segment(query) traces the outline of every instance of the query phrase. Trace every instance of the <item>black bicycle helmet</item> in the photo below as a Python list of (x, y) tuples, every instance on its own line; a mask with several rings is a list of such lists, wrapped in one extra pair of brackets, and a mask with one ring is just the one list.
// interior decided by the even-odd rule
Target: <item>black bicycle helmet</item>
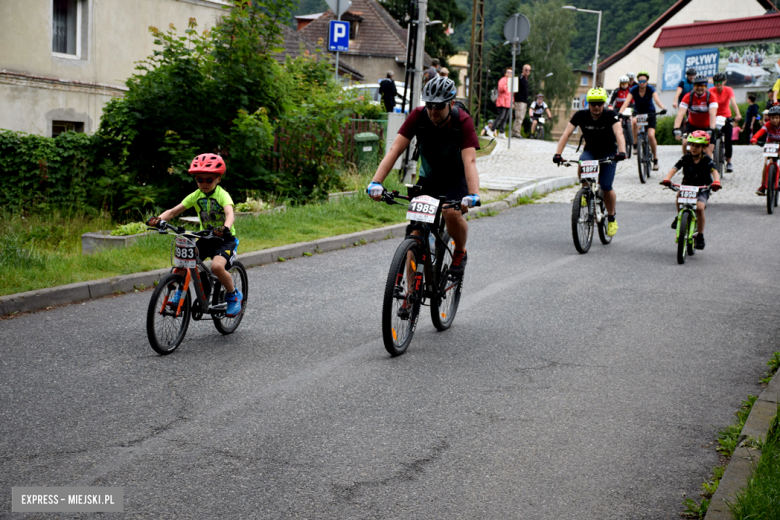
[(705, 84), (705, 86), (708, 82), (708, 78), (705, 76), (696, 76), (693, 81), (694, 86), (695, 85), (700, 84)]
[(697, 70), (694, 68), (690, 68), (686, 70), (686, 75), (695, 75), (697, 74)]
[(780, 105), (775, 105), (777, 106), (772, 106), (768, 111), (768, 115), (780, 115)]
[(726, 74), (722, 72), (718, 72), (713, 75), (713, 81), (725, 81), (726, 79)]
[(446, 77), (437, 76), (426, 83), (423, 88), (422, 97), (422, 101), (427, 103), (429, 102), (438, 103), (450, 101), (456, 97), (456, 88), (453, 80)]

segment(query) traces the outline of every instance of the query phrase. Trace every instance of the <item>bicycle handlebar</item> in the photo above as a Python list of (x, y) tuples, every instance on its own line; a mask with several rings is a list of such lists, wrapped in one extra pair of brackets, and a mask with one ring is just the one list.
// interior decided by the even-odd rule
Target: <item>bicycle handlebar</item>
[[(558, 166), (563, 165), (567, 167), (574, 165), (578, 165), (580, 161), (577, 159), (569, 159), (557, 164)], [(599, 160), (599, 164), (608, 164), (614, 162), (615, 155)]]
[(213, 229), (209, 229), (200, 231), (189, 232), (182, 226), (174, 226), (166, 221), (161, 221), (161, 224), (164, 224), (163, 228), (150, 226), (147, 225), (147, 229), (157, 231), (161, 234), (168, 234), (168, 230), (172, 231), (175, 235), (188, 236), (196, 238), (210, 238), (214, 237), (213, 233)]
[[(394, 205), (394, 204), (406, 206), (408, 207), (408, 205), (398, 202), (394, 199), (398, 198), (410, 201), (414, 198), (412, 197), (403, 195), (394, 189), (393, 191), (385, 191), (382, 195), (382, 200), (389, 205)], [(462, 209), (461, 204), (463, 200), (443, 200), (439, 199), (443, 204), (441, 209)], [(481, 201), (477, 201), (474, 207), (481, 206)]]
[[(664, 186), (666, 188), (676, 192), (680, 191), (680, 188), (681, 184), (674, 183), (670, 185), (669, 186), (665, 185), (661, 182), (660, 184)], [(703, 185), (701, 186), (695, 186), (700, 189), (698, 190), (700, 191), (703, 189), (710, 189), (711, 185)]]

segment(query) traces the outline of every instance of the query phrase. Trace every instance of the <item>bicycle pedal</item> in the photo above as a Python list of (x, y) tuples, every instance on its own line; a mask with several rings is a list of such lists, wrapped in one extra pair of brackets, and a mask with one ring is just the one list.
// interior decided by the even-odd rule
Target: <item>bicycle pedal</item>
[(227, 307), (227, 303), (223, 302), (215, 305), (210, 305), (208, 309), (208, 312), (212, 314), (215, 313), (226, 312)]

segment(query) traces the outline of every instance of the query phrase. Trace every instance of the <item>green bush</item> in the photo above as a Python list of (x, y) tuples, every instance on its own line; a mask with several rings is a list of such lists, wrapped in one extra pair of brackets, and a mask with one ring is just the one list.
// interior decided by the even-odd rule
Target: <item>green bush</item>
[(658, 117), (656, 125), (656, 139), (658, 145), (669, 145), (680, 144), (675, 139), (673, 131), (674, 127), (675, 116), (666, 116), (664, 117)]

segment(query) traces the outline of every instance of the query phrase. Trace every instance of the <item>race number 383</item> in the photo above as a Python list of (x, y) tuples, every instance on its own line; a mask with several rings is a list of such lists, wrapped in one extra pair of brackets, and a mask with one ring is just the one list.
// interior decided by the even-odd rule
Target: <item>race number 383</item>
[(406, 217), (408, 220), (412, 220), (429, 223), (433, 223), (439, 206), (439, 200), (433, 198), (429, 196), (419, 196), (411, 200)]

